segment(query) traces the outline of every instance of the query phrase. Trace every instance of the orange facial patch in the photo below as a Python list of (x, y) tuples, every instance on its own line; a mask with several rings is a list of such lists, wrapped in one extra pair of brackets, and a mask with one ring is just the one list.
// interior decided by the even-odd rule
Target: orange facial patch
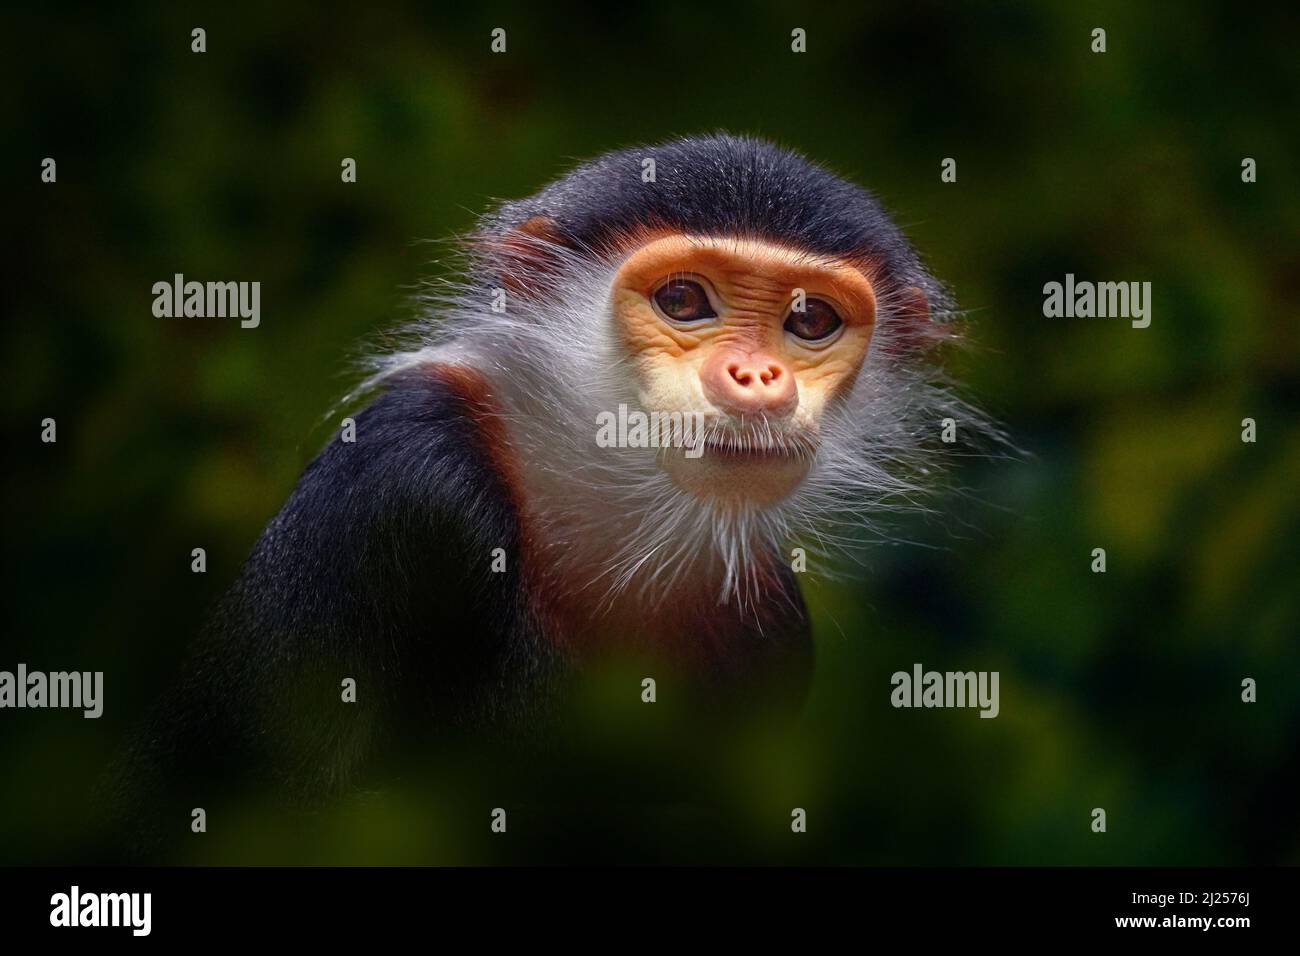
[[(619, 332), (642, 380), (643, 402), (650, 407), (709, 412), (709, 405), (694, 380), (711, 350), (721, 349), (772, 356), (792, 372), (797, 380), (802, 423), (814, 427), (823, 405), (852, 382), (866, 355), (876, 318), (876, 295), (864, 271), (845, 261), (824, 258), (760, 240), (703, 238), (675, 234), (653, 239), (629, 255), (615, 277), (611, 294)], [(688, 279), (706, 288), (715, 317), (690, 324), (674, 322), (655, 306), (655, 292), (673, 279)], [(784, 327), (801, 298), (828, 303), (843, 325), (823, 342), (804, 341)]]

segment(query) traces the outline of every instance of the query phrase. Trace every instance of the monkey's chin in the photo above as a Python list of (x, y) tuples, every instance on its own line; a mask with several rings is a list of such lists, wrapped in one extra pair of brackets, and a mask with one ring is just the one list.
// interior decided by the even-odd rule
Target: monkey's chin
[(662, 450), (659, 459), (660, 465), (674, 483), (684, 491), (697, 497), (737, 506), (763, 507), (778, 503), (796, 490), (807, 475), (811, 466), (810, 457), (774, 451), (726, 449), (706, 444), (702, 449), (674, 447)]

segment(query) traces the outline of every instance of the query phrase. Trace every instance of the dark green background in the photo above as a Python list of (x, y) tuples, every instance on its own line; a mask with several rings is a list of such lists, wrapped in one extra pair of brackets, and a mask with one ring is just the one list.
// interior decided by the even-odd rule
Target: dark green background
[[(807, 586), (816, 615), (818, 667), (811, 701), (801, 721), (752, 718), (698, 735), (664, 688), (654, 709), (638, 704), (636, 666), (595, 675), (573, 704), (571, 740), (547, 762), (505, 767), (475, 748), (438, 754), (406, 785), (321, 815), (309, 839), (253, 811), (195, 838), (192, 860), (466, 862), (590, 859), (753, 862), (954, 863), (1250, 863), (1300, 860), (1299, 332), (1300, 212), (1296, 188), (1300, 74), (1296, 15), (1256, 4), (905, 4), (820, 11), (793, 4), (641, 3), (602, 17), (560, 4), (262, 4), (185, 12), (175, 5), (93, 5), (61, 16), (45, 3), (4, 13), (6, 256), (3, 380), (5, 444), (4, 668), (105, 670), (108, 704), (99, 722), (66, 712), (0, 711), (0, 861), (82, 860), (89, 855), (93, 781), (174, 672), (203, 617), (326, 434), (320, 417), (354, 379), (349, 362), (412, 312), (411, 293), (440, 269), (438, 240), (466, 229), (491, 200), (529, 194), (580, 158), (623, 145), (718, 128), (761, 134), (795, 147), (878, 192), (970, 315), (975, 348), (955, 365), (974, 398), (1001, 418), (1026, 458), (967, 464), (956, 477), (971, 495), (937, 501), (938, 517), (894, 529), (919, 545), (878, 546), (850, 581)], [(890, 709), (889, 674), (919, 661), (932, 668), (1000, 670), (1002, 715)], [(262, 281), (262, 327), (246, 332), (233, 320), (154, 319), (150, 287), (173, 275)], [(1153, 282), (1153, 323), (1042, 317), (1042, 285), (1070, 271), (1081, 278)], [(511, 808), (509, 836), (488, 835), (489, 808)], [(789, 833), (790, 807), (808, 808), (809, 834)], [(190, 574), (190, 548), (208, 548), (208, 574)], [(492, 27), (508, 29), (508, 54), (488, 53)], [(42, 157), (58, 159), (58, 185), (39, 183)], [(359, 182), (340, 183), (341, 157), (357, 158)], [(1089, 573), (1091, 548), (1107, 548), (1108, 573)], [(58, 419), (58, 444), (38, 441), (43, 417)], [(808, 30), (808, 54), (789, 52), (792, 27)], [(958, 183), (940, 183), (940, 159), (958, 159)], [(1108, 53), (1089, 52), (1092, 27), (1108, 29)], [(188, 52), (193, 26), (207, 28), (207, 53)], [(1239, 701), (1244, 676), (1259, 681), (1259, 703)], [(1108, 833), (1089, 831), (1091, 808), (1108, 810)], [(1258, 160), (1259, 182), (1241, 183), (1242, 157)], [(1239, 441), (1245, 416), (1258, 421), (1258, 443)]]

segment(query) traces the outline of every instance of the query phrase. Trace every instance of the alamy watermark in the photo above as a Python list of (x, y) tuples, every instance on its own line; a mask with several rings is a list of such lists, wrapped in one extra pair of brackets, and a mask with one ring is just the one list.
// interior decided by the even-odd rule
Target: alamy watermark
[(705, 443), (705, 426), (703, 412), (646, 412), (620, 404), (617, 412), (603, 411), (596, 415), (596, 444), (602, 448), (663, 448), (678, 447), (685, 448), (685, 458), (698, 458), (703, 454)]
[(160, 281), (153, 284), (151, 292), (154, 296), (153, 315), (160, 318), (188, 317), (211, 318), (239, 317), (241, 328), (256, 328), (260, 323), (260, 281), (237, 281), (214, 282), (186, 281), (183, 274), (176, 273), (172, 282)]
[(980, 708), (980, 718), (996, 718), (1000, 712), (999, 691), (999, 671), (938, 672), (924, 670), (922, 664), (915, 663), (911, 672), (897, 671), (891, 677), (891, 705), (896, 708)]
[(1051, 281), (1043, 286), (1043, 315), (1052, 318), (1066, 317), (1070, 318), (1111, 317), (1129, 318), (1133, 328), (1147, 328), (1151, 321), (1151, 282), (1094, 282), (1086, 280), (1076, 281), (1073, 273), (1068, 273), (1064, 282)]
[(24, 663), (18, 663), (16, 672), (0, 671), (0, 708), (56, 708), (82, 709), (84, 718), (98, 719), (103, 713), (103, 672), (51, 672), (29, 671)]
[(148, 936), (151, 931), (151, 892), (111, 893), (82, 892), (79, 886), (72, 885), (68, 893), (57, 893), (51, 896), (50, 925), (57, 928), (98, 927), (129, 927), (135, 937)]

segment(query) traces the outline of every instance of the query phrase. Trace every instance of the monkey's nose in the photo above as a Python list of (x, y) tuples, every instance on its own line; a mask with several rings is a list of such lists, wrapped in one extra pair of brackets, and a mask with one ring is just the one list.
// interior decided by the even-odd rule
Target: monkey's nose
[(719, 350), (705, 362), (700, 371), (701, 383), (706, 397), (719, 408), (732, 413), (786, 415), (794, 410), (798, 402), (798, 393), (793, 374), (780, 360), (761, 352), (745, 354), (737, 351)]

